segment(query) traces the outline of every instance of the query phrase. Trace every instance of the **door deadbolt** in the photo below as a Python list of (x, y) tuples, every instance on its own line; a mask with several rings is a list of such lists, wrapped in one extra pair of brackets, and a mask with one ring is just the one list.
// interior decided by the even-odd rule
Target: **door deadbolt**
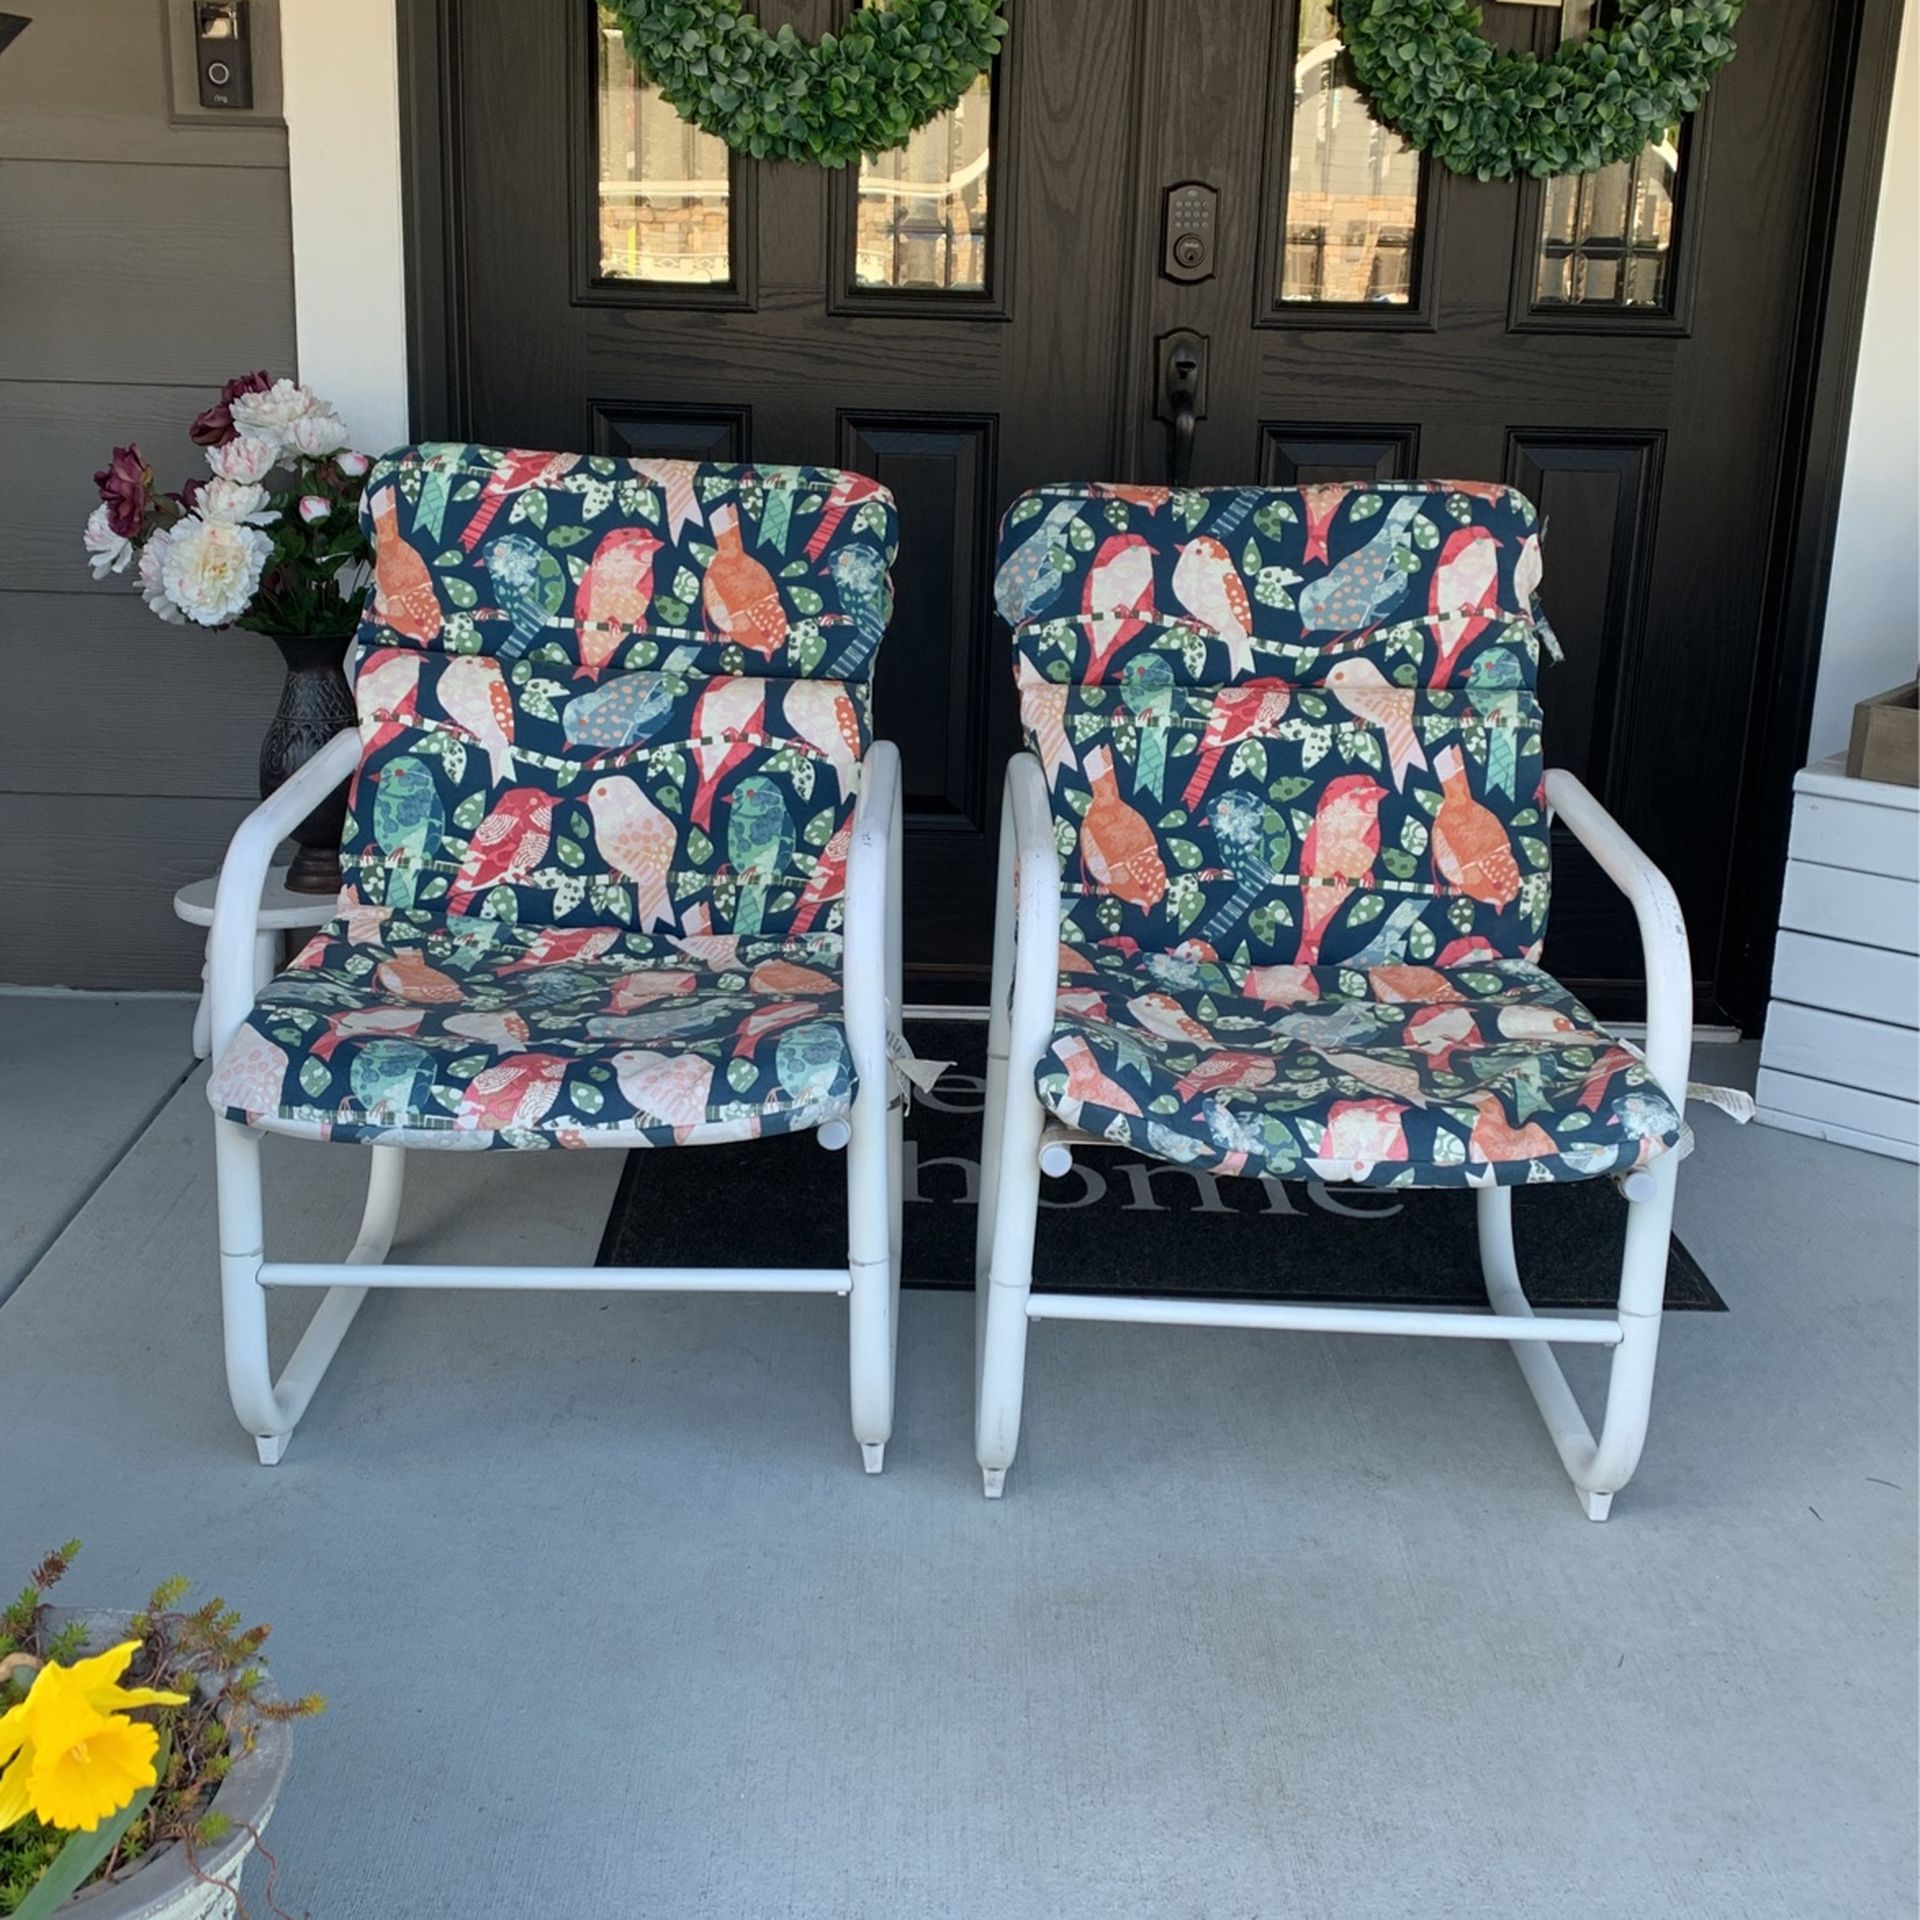
[(1202, 182), (1185, 182), (1167, 189), (1165, 200), (1162, 274), (1175, 282), (1194, 283), (1210, 278), (1214, 271), (1218, 192)]

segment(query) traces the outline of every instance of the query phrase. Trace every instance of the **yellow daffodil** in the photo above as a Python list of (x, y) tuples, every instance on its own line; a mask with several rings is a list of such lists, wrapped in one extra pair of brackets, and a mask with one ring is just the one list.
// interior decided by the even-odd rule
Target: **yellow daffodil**
[(39, 1671), (25, 1700), (0, 1716), (0, 1831), (31, 1813), (46, 1824), (60, 1829), (91, 1831), (155, 1782), (158, 1733), (153, 1726), (124, 1717), (129, 1710), (141, 1706), (186, 1704), (185, 1694), (117, 1684), (140, 1645), (134, 1640), (67, 1667), (50, 1661)]

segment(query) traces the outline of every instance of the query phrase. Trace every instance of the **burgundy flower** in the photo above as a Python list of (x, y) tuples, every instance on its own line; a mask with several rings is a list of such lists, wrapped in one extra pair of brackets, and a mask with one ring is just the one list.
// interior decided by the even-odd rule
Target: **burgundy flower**
[(114, 532), (127, 539), (137, 539), (143, 530), (152, 499), (153, 475), (134, 444), (123, 448), (115, 448), (108, 468), (97, 471), (92, 477), (108, 510), (109, 524)]
[(224, 385), (217, 403), (196, 416), (189, 429), (189, 437), (193, 444), (204, 447), (224, 445), (236, 435), (230, 412), (231, 402), (241, 395), (264, 391), (272, 385), (272, 378), (264, 369), (230, 379)]

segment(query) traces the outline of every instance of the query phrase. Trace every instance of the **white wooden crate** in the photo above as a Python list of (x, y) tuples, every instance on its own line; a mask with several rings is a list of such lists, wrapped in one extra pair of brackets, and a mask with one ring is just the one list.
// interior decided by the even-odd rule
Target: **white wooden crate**
[(1920, 790), (1846, 779), (1839, 756), (1804, 770), (1796, 779), (1796, 801), (1770, 1007), (1756, 1096), (1760, 1120), (1785, 1129), (1920, 1161)]

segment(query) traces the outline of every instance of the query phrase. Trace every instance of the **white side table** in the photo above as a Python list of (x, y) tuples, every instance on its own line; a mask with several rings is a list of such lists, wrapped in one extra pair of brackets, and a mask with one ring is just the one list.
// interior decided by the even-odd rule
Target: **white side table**
[[(280, 965), (281, 934), (286, 931), (319, 927), (335, 917), (337, 895), (289, 891), (285, 886), (287, 867), (275, 867), (269, 872), (256, 921), (254, 952), (254, 986), (256, 993), (274, 976)], [(174, 896), (173, 907), (178, 918), (191, 925), (211, 928), (219, 876), (212, 876), (182, 887)], [(192, 1044), (195, 1057), (205, 1059), (210, 1052), (210, 1004), (206, 987), (207, 971), (204, 961), (202, 969), (203, 988), (194, 1019)]]

